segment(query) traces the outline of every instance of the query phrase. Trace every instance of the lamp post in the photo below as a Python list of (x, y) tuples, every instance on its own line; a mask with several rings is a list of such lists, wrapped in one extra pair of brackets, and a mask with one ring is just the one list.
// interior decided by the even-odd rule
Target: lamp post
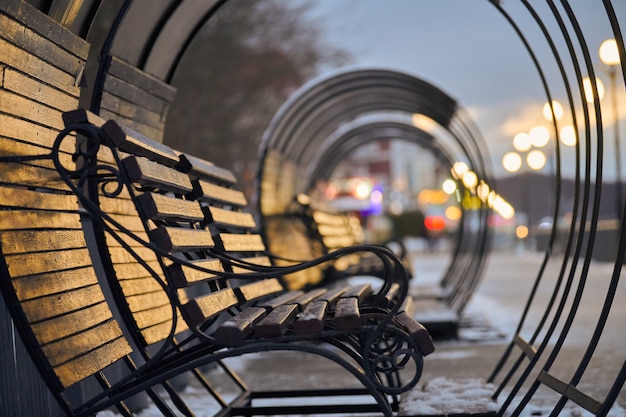
[(620, 63), (619, 53), (615, 39), (607, 39), (601, 45), (598, 52), (600, 59), (608, 68), (608, 72), (611, 94), (611, 102), (613, 121), (615, 154), (616, 184), (616, 218), (620, 220), (623, 207), (623, 198), (621, 172), (621, 153), (620, 148), (619, 119), (617, 101), (617, 68)]
[[(547, 161), (545, 153), (541, 150), (535, 148), (543, 148), (549, 141), (549, 133), (546, 128), (537, 126), (531, 129), (529, 133), (522, 132), (517, 134), (513, 139), (513, 146), (515, 150), (506, 153), (502, 159), (502, 164), (506, 172), (515, 173), (521, 170), (524, 165), (534, 171), (541, 170), (545, 165)], [(522, 195), (524, 210), (526, 214), (525, 225), (519, 226), (516, 230), (516, 234), (518, 238), (532, 238), (531, 230), (533, 222), (531, 213), (530, 194), (528, 179), (528, 171), (524, 170), (522, 180)]]

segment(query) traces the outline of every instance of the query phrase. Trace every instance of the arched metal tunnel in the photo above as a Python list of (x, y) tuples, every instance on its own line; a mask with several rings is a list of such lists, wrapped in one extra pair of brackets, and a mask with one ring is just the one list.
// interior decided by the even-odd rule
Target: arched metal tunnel
[[(615, 406), (626, 408), (626, 395), (622, 392), (626, 376), (623, 332), (616, 330), (623, 321), (624, 286), (621, 275), (626, 249), (626, 227), (624, 203), (616, 219), (603, 220), (600, 207), (607, 196), (623, 203), (623, 191), (604, 178), (603, 169), (610, 157), (604, 147), (612, 140), (607, 133), (615, 128), (598, 98), (600, 93), (587, 34), (572, 4), (547, 0), (540, 3), (484, 1), (518, 38), (540, 81), (547, 103), (561, 91), (566, 98), (564, 109), (576, 128), (576, 154), (562, 152), (556, 118), (553, 123), (553, 162), (550, 229), (544, 232), (538, 269), (526, 278), (534, 283), (528, 294), (514, 294), (526, 300), (516, 328), (487, 380), (493, 384), (500, 415), (522, 415), (545, 390), (557, 396), (550, 406), (552, 415), (559, 415), (567, 405), (597, 416), (611, 415)], [(467, 164), (480, 183), (490, 187), (485, 195), (456, 177), (461, 192), (478, 197), (479, 207), (463, 207), (463, 215), (441, 280), (446, 286), (449, 305), (462, 313), (485, 274), (493, 244), (493, 230), (490, 222), (504, 182), (497, 181), (483, 135), (464, 107), (442, 89), (413, 74), (391, 68), (343, 68), (308, 80), (283, 104), (267, 126), (259, 150), (259, 163), (255, 194), (256, 208), (263, 223), (285, 213), (296, 194), (309, 192), (320, 181), (328, 180), (339, 163), (356, 148), (367, 143), (392, 138), (416, 144), (450, 171), (459, 160)], [(173, 82), (193, 44), (201, 41), (198, 33), (227, 7), (247, 7), (237, 0), (132, 0), (38, 1), (0, 0), (0, 76), (18, 58), (38, 56), (74, 84), (81, 105), (102, 117), (121, 120), (147, 136), (167, 142), (166, 128), (172, 108), (181, 104)], [(616, 67), (616, 90), (623, 94), (626, 75), (626, 52), (622, 30), (626, 21), (617, 0), (603, 0), (594, 6), (604, 16), (617, 45), (621, 64)], [(567, 339), (579, 326), (586, 330), (585, 346), (581, 354), (568, 357)], [(592, 291), (602, 293), (596, 302), (592, 324), (579, 322), (580, 313), (591, 303), (585, 296)], [(602, 283), (587, 281), (598, 259), (612, 267)], [(607, 373), (591, 393), (586, 391), (599, 369), (594, 366), (600, 359), (612, 361), (601, 372)], [(21, 119), (20, 110), (6, 106), (0, 101), (0, 116)], [(566, 187), (562, 171), (565, 163), (575, 167), (573, 182)], [(8, 92), (0, 77), (0, 94), (29, 96), (27, 91)], [(552, 372), (554, 363), (562, 361), (570, 365), (566, 371)], [(585, 76), (589, 76), (590, 103), (585, 99)], [(529, 32), (540, 32), (541, 43), (532, 42)], [(558, 222), (566, 211), (570, 217), (565, 228)], [(35, 66), (28, 77), (42, 77)], [(215, 58), (206, 65), (220, 65)], [(0, 125), (0, 136), (8, 134)]]

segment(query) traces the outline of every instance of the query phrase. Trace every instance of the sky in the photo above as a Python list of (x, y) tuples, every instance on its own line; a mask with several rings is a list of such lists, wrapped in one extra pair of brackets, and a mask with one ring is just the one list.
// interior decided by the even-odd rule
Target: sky
[[(537, 124), (550, 125), (543, 117), (541, 111), (547, 99), (539, 75), (522, 42), (504, 16), (488, 0), (315, 0), (312, 13), (324, 26), (324, 32), (328, 42), (346, 49), (353, 55), (356, 66), (385, 68), (404, 71), (429, 82), (442, 89), (470, 113), (483, 135), (487, 144), (493, 171), (497, 176), (506, 174), (501, 165), (502, 154), (513, 149), (512, 138), (516, 133), (525, 132)], [(548, 80), (552, 97), (565, 103), (567, 96), (556, 64), (538, 27), (520, 1), (502, 0), (502, 6), (521, 29), (538, 57)], [(592, 55), (598, 76), (608, 88), (609, 83), (605, 65), (600, 62), (597, 51), (603, 40), (614, 37), (600, 0), (572, 0), (571, 5)], [(554, 30), (555, 24), (544, 2), (533, 1), (533, 5), (554, 34), (560, 52), (565, 54), (564, 43)], [(610, 140), (605, 146), (605, 174), (608, 181), (614, 178), (614, 148)], [(626, 0), (613, 0), (613, 6), (622, 26), (626, 27)], [(622, 86), (618, 100), (622, 103), (620, 117), (626, 120), (626, 99)], [(605, 117), (612, 118), (608, 95), (601, 102)], [(564, 162), (573, 160), (575, 154), (573, 148), (563, 148)], [(564, 163), (565, 176), (573, 176), (573, 163)], [(608, 123), (605, 133), (612, 138), (612, 123)], [(626, 146), (622, 146), (623, 157), (626, 158)], [(574, 74), (570, 67), (568, 75), (573, 78)], [(620, 129), (626, 135), (626, 125)]]

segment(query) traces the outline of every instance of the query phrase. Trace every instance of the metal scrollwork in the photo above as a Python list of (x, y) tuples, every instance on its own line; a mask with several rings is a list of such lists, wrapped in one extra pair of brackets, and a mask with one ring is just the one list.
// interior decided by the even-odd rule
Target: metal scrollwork
[[(415, 341), (410, 335), (394, 326), (386, 326), (382, 332), (377, 328), (374, 338), (366, 338), (369, 345), (365, 350), (364, 365), (368, 374), (376, 374), (379, 378), (374, 378), (378, 383), (378, 389), (382, 392), (389, 394), (398, 394), (408, 391), (419, 382), (423, 368), (423, 358)], [(408, 380), (402, 381), (399, 374), (404, 371), (403, 375), (412, 375)]]

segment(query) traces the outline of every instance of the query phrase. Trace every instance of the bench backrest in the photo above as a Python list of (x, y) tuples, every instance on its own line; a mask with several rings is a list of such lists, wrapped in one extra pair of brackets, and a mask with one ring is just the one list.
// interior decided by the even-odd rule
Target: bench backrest
[[(112, 198), (101, 194), (99, 198), (101, 206), (106, 212), (125, 216), (125, 224), (134, 224), (128, 231), (151, 242), (163, 252), (157, 253), (139, 243), (131, 243), (138, 252), (153, 252), (140, 257), (155, 268), (156, 276), (152, 276), (134, 259), (128, 259), (128, 265), (115, 270), (116, 282), (122, 293), (121, 301), (127, 303), (130, 312), (136, 323), (143, 310), (132, 307), (133, 295), (125, 289), (131, 287), (142, 295), (146, 308), (159, 318), (161, 331), (153, 333), (153, 338), (145, 338), (145, 345), (169, 338), (172, 321), (172, 308), (148, 308), (153, 305), (170, 301), (179, 308), (187, 322), (195, 326), (233, 307), (272, 293), (281, 292), (284, 288), (277, 278), (236, 283), (228, 278), (229, 274), (242, 272), (247, 261), (259, 266), (270, 267), (269, 259), (258, 254), (265, 249), (260, 235), (251, 232), (255, 227), (254, 218), (240, 209), (247, 204), (242, 193), (232, 188), (234, 177), (230, 172), (190, 156), (180, 154), (165, 145), (157, 143), (111, 120), (101, 126), (121, 158), (121, 167), (132, 185), (129, 190)], [(165, 298), (159, 279), (178, 289), (178, 299)], [(113, 259), (118, 245), (108, 232), (107, 249)], [(213, 248), (222, 254), (227, 253), (238, 261), (212, 255)], [(137, 279), (123, 274), (129, 270), (136, 270)], [(136, 199), (132, 200), (127, 192), (135, 193)], [(174, 262), (182, 258), (186, 262)], [(132, 279), (136, 285), (128, 285)], [(182, 324), (177, 331), (185, 328)]]
[[(30, 10), (27, 3), (9, 2), (0, 7), (0, 136), (0, 248), (0, 288), (16, 329), (36, 367), (62, 408), (69, 413), (70, 407), (65, 391), (92, 376), (99, 378), (102, 370), (126, 356), (131, 350), (101, 291), (83, 233), (78, 200), (56, 171), (51, 156), (56, 136), (63, 129), (62, 112), (78, 107), (81, 80), (90, 45), (61, 26)], [(40, 398), (35, 381), (26, 381), (29, 367), (20, 362), (17, 374), (24, 386), (29, 386), (27, 402), (35, 403), (34, 398)], [(76, 150), (76, 141), (70, 138), (61, 145), (58, 155), (60, 161), (70, 169), (74, 164), (71, 155)], [(12, 407), (20, 412), (25, 394), (12, 391), (18, 395), (10, 399)], [(12, 365), (8, 356), (3, 356), (4, 371)], [(19, 346), (17, 342), (10, 355), (20, 357)], [(2, 345), (9, 346), (13, 341), (4, 339)], [(46, 400), (44, 408), (52, 408)]]
[[(306, 226), (306, 232), (311, 245), (317, 245), (321, 247), (323, 253), (328, 254), (342, 248), (364, 244), (364, 233), (360, 221), (356, 215), (338, 212), (329, 207), (324, 206), (311, 200), (309, 196), (300, 193), (296, 200), (296, 216), (300, 217)], [(333, 263), (333, 268), (339, 272), (345, 271), (354, 265), (358, 265), (361, 261), (359, 255), (343, 256)]]
[[(51, 155), (56, 135), (62, 126), (59, 112), (59, 122), (52, 126), (31, 126), (26, 130), (13, 131), (24, 134), (19, 137), (0, 137), (0, 161), (3, 182), (0, 186), (0, 239), (1, 249), (0, 268), (2, 292), (20, 335), (30, 354), (51, 391), (66, 411), (70, 408), (63, 394), (64, 390), (93, 375), (100, 379), (101, 370), (130, 354), (131, 349), (111, 311), (99, 284), (83, 232), (78, 198), (56, 171)], [(75, 151), (76, 140), (69, 140), (62, 143), (57, 157), (70, 170), (74, 165), (71, 154)], [(26, 127), (24, 121), (12, 121)]]
[[(124, 228), (137, 237), (147, 242), (149, 237), (133, 201), (128, 189), (122, 189), (120, 194), (111, 199), (104, 194), (105, 188), (96, 187), (99, 196), (91, 196), (99, 205), (103, 213), (111, 217), (117, 224), (112, 226), (116, 236), (120, 237), (121, 241), (116, 239), (112, 232), (105, 231), (101, 225), (94, 224), (97, 243), (107, 242), (98, 249), (103, 254), (102, 261), (106, 276), (112, 286), (114, 295), (127, 320), (133, 321), (136, 331), (133, 335), (141, 345), (147, 346), (161, 341), (170, 336), (174, 318), (172, 303), (163, 287), (165, 280), (161, 263), (156, 253), (123, 233), (119, 233), (120, 227)], [(105, 124), (105, 120), (82, 109), (63, 114), (66, 125), (85, 124), (100, 128)], [(117, 169), (117, 164), (110, 149), (102, 145), (98, 154), (98, 162)], [(176, 316), (176, 327), (173, 334), (177, 335), (188, 329), (178, 310)], [(187, 192), (191, 192), (191, 185), (188, 180), (179, 185)], [(145, 263), (145, 267), (133, 255), (132, 251)], [(181, 292), (180, 296), (184, 301), (185, 295)], [(171, 153), (172, 159), (177, 156)]]
[[(118, 324), (114, 319), (97, 280), (82, 229), (77, 199), (56, 173), (49, 160), (3, 164), (3, 183), (0, 187), (0, 241), (2, 245), (2, 258), (3, 292), (9, 306), (20, 321), (18, 325), (25, 337), (32, 340), (32, 346), (44, 366), (50, 366), (62, 387), (69, 387), (128, 354), (130, 350)], [(37, 148), (31, 144), (14, 144), (14, 150), (4, 149), (3, 155), (40, 155), (46, 148)], [(60, 157), (71, 161), (67, 153)]]

